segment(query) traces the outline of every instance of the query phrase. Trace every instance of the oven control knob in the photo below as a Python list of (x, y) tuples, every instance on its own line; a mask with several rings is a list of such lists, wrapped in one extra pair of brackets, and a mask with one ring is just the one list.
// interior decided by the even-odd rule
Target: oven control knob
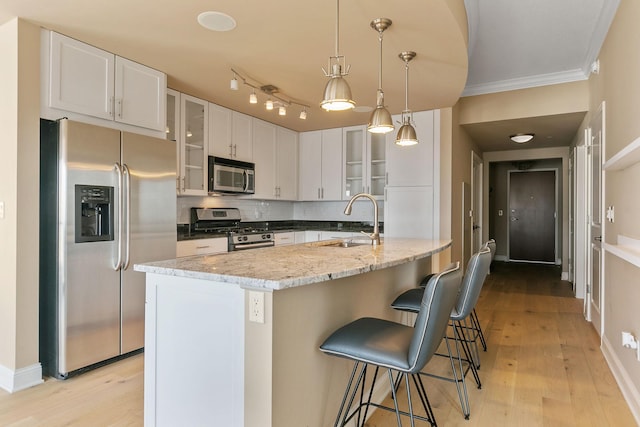
[(242, 240), (247, 241), (248, 239), (248, 237), (247, 236), (243, 236), (242, 239)]

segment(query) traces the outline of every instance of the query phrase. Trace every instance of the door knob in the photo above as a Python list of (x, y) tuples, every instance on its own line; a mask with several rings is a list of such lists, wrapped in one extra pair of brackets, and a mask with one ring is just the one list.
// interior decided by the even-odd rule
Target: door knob
[(513, 217), (511, 217), (511, 221), (517, 221), (518, 219), (519, 218)]

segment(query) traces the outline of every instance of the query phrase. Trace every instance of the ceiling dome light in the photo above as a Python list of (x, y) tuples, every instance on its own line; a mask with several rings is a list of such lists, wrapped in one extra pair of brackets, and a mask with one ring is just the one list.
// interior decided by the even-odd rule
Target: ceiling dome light
[(370, 118), (367, 130), (372, 133), (379, 133), (384, 134), (393, 131), (394, 127), (391, 115), (384, 105), (384, 94), (382, 88), (382, 51), (383, 33), (392, 23), (391, 19), (383, 18), (379, 18), (371, 21), (370, 26), (378, 32), (378, 37), (380, 45), (379, 82), (377, 93), (377, 105)]
[(323, 99), (320, 105), (325, 111), (341, 111), (351, 109), (355, 107), (355, 103), (352, 99), (351, 90), (343, 76), (348, 75), (350, 66), (346, 66), (344, 72), (342, 68), (341, 59), (344, 63), (344, 56), (339, 56), (339, 0), (336, 0), (336, 29), (335, 56), (330, 57), (328, 67), (330, 73), (323, 69), (325, 76), (330, 78), (325, 88)]
[(534, 136), (533, 132), (530, 134), (519, 134), (511, 135), (510, 138), (513, 142), (521, 144), (522, 143), (526, 143), (532, 140)]
[(203, 12), (198, 15), (197, 20), (200, 25), (209, 30), (221, 32), (233, 30), (236, 26), (236, 22), (235, 19), (225, 13), (213, 11), (206, 11), (208, 12)]

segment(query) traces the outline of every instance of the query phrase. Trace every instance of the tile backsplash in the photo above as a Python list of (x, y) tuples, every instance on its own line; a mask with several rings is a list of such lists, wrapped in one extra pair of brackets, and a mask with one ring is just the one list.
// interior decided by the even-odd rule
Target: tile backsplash
[[(257, 200), (235, 196), (200, 197), (196, 196), (178, 196), (177, 201), (177, 224), (187, 224), (190, 220), (190, 207), (234, 207), (240, 210), (242, 221), (276, 221), (280, 220), (355, 221), (373, 221), (373, 206), (369, 200), (359, 200), (354, 203), (351, 216), (347, 216), (343, 212), (348, 201), (312, 202), (300, 202), (265, 200)], [(380, 222), (384, 217), (384, 201), (378, 201)]]

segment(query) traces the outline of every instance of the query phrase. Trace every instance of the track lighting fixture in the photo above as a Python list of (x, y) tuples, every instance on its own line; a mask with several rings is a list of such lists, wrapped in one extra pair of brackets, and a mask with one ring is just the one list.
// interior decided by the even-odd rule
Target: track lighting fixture
[(352, 99), (351, 90), (348, 84), (344, 78), (349, 72), (351, 66), (345, 65), (344, 72), (342, 64), (346, 62), (344, 56), (339, 55), (339, 0), (336, 0), (336, 29), (335, 52), (335, 56), (329, 57), (328, 66), (328, 71), (323, 69), (325, 76), (330, 78), (325, 87), (323, 99), (320, 105), (325, 111), (339, 111), (351, 109), (355, 107), (355, 103)]
[(239, 88), (238, 80), (237, 79), (235, 73), (234, 76), (231, 80), (230, 83), (230, 89), (233, 90), (238, 90)]
[[(239, 79), (242, 84), (251, 88), (251, 92), (249, 96), (249, 104), (258, 104), (258, 97), (255, 90), (258, 90), (267, 95), (267, 99), (264, 104), (266, 110), (270, 111), (277, 107), (279, 116), (285, 116), (287, 112), (287, 108), (293, 105), (297, 105), (303, 108), (299, 116), (300, 120), (305, 120), (307, 116), (307, 109), (310, 108), (309, 105), (291, 98), (280, 92), (279, 88), (273, 85), (263, 84), (252, 78), (247, 78), (232, 68), (231, 70), (233, 74), (231, 89), (238, 90)], [(234, 80), (237, 87), (234, 89)]]

